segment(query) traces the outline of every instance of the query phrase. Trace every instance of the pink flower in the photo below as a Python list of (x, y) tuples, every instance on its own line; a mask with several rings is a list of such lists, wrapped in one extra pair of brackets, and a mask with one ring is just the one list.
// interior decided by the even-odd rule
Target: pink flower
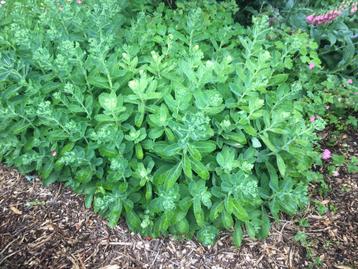
[(349, 84), (353, 84), (353, 80), (352, 79), (348, 79), (347, 82)]
[(336, 177), (339, 176), (339, 172), (337, 171), (333, 171), (332, 175)]
[(322, 154), (322, 159), (325, 160), (329, 160), (331, 157), (331, 151), (329, 149), (325, 149)]
[(358, 10), (357, 5), (358, 4), (354, 4), (351, 9), (351, 13), (354, 13)]
[(82, 0), (76, 0), (77, 5), (78, 4), (82, 4)]
[(337, 10), (334, 12), (336, 16), (338, 16), (342, 15), (342, 11), (338, 10)]
[(306, 17), (306, 20), (308, 24), (315, 25), (320, 25), (329, 23), (333, 21), (339, 16), (343, 13), (339, 10), (332, 10), (330, 11), (320, 15), (310, 15)]
[(309, 117), (311, 118), (309, 119), (312, 124), (316, 119), (316, 117), (314, 115)]
[(310, 15), (306, 17), (306, 21), (310, 24), (312, 24), (314, 20), (315, 16), (314, 18), (314, 15)]
[(315, 68), (315, 64), (314, 63), (310, 63), (309, 65), (309, 69), (312, 70)]

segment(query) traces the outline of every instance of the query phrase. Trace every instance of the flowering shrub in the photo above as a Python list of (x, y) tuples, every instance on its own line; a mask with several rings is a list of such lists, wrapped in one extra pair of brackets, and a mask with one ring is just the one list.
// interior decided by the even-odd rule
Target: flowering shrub
[(276, 220), (281, 212), (294, 214), (307, 204), (307, 185), (315, 176), (310, 170), (311, 165), (322, 157), (313, 151), (312, 144), (316, 139), (314, 130), (319, 127), (319, 121), (310, 122), (303, 114), (301, 103), (303, 91), (302, 79), (311, 75), (308, 65), (313, 62), (318, 69), (320, 64), (316, 51), (317, 45), (303, 32), (288, 33), (270, 28), (267, 17), (254, 18), (253, 27), (245, 28), (233, 22), (232, 15), (236, 8), (234, 3), (215, 3), (211, 1), (197, 1), (177, 4), (177, 10), (170, 10), (161, 5), (152, 10), (145, 1), (89, 0), (80, 2), (34, 1), (28, 0), (4, 5), (1, 10), (0, 45), (0, 160), (19, 169), (24, 173), (38, 172), (46, 185), (59, 180), (85, 196), (87, 205), (107, 218), (110, 226), (115, 226), (120, 217), (124, 216), (130, 229), (148, 236), (171, 234), (190, 236), (196, 234), (198, 239), (205, 244), (212, 244), (219, 230), (234, 230), (233, 239), (239, 245), (245, 230), (251, 238), (262, 238), (268, 235), (270, 224), (269, 211)]
[[(355, 67), (357, 59), (357, 55), (356, 51), (357, 45), (357, 24), (355, 19), (357, 10), (358, 2), (353, 0), (337, 1), (316, 1), (308, 0), (296, 1), (274, 0), (267, 1), (259, 0), (248, 2), (249, 7), (243, 5), (244, 10), (249, 10), (253, 13), (266, 12), (271, 18), (271, 22), (276, 25), (284, 24), (290, 26), (294, 30), (300, 29), (310, 33), (311, 37), (319, 44), (319, 54), (324, 66), (331, 70), (342, 73), (346, 76), (353, 76), (355, 72)], [(239, 13), (238, 17), (242, 16)]]
[(356, 128), (358, 126), (355, 112), (358, 110), (358, 90), (356, 82), (357, 44), (357, 32), (356, 15), (358, 2), (350, 0), (340, 1), (312, 1), (308, 0), (298, 1), (271, 1), (262, 1), (264, 5), (257, 5), (270, 16), (275, 28), (284, 29), (289, 26), (293, 32), (298, 31), (306, 31), (319, 44), (318, 53), (323, 65), (319, 66), (312, 62), (308, 64), (308, 68), (311, 72), (311, 76), (301, 75), (301, 81), (306, 94), (305, 101), (302, 106), (308, 115), (319, 115), (325, 119), (327, 123), (333, 125), (340, 131), (345, 130), (349, 126)]

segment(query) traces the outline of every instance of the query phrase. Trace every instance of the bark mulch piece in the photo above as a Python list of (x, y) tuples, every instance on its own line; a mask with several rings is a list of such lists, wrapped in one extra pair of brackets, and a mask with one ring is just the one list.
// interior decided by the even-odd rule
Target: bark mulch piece
[[(192, 240), (178, 241), (172, 238), (150, 239), (129, 232), (125, 224), (121, 223), (114, 229), (109, 229), (104, 221), (90, 210), (86, 209), (82, 198), (57, 183), (45, 188), (37, 178), (29, 181), (13, 169), (0, 166), (0, 268), (104, 268), (108, 269), (125, 268), (254, 268), (307, 268), (310, 264), (315, 266), (308, 256), (309, 252), (320, 259), (322, 263), (316, 263), (317, 268), (332, 268), (345, 269), (358, 267), (358, 198), (357, 175), (351, 175), (342, 169), (340, 177), (327, 176), (327, 181), (333, 191), (326, 197), (314, 196), (323, 203), (332, 205), (335, 209), (322, 216), (317, 213), (314, 206), (310, 206), (302, 215), (290, 220), (284, 220), (273, 225), (270, 237), (263, 241), (253, 241), (247, 238), (240, 249), (233, 248), (229, 234), (223, 232), (216, 244), (209, 248), (204, 247)], [(353, 134), (340, 140), (335, 152), (341, 151), (350, 156), (357, 155), (356, 138)], [(309, 245), (306, 249), (294, 240), (294, 235), (300, 230), (308, 236)], [(302, 218), (306, 218), (311, 226), (301, 228), (297, 222)]]

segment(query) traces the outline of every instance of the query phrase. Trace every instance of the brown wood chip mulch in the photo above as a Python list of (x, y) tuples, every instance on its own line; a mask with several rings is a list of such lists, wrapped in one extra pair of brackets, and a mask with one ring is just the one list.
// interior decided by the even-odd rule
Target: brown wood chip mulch
[[(284, 220), (275, 224), (268, 239), (261, 241), (253, 241), (247, 238), (240, 249), (233, 248), (229, 234), (223, 233), (216, 244), (208, 249), (193, 241), (177, 241), (171, 238), (154, 239), (149, 240), (129, 232), (125, 224), (121, 222), (116, 229), (109, 229), (104, 221), (90, 210), (84, 208), (83, 199), (58, 183), (45, 189), (38, 178), (29, 182), (15, 170), (0, 166), (0, 268), (104, 268), (108, 269), (125, 268), (256, 268), (334, 268), (341, 269), (358, 268), (358, 177), (341, 168), (339, 177), (326, 176), (326, 179), (332, 191), (325, 197), (320, 197), (317, 193), (312, 196), (331, 209), (325, 214), (319, 215), (313, 204), (296, 219)], [(341, 137), (335, 148), (335, 152), (349, 156), (357, 155), (357, 137), (352, 134)], [(293, 239), (299, 230), (307, 235), (307, 248), (302, 246)], [(301, 218), (306, 218), (310, 226), (303, 227), (298, 224)]]

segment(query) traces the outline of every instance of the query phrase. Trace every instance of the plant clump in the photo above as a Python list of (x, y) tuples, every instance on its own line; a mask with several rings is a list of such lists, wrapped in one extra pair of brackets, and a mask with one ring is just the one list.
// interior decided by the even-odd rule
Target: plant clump
[(149, 236), (172, 234), (179, 236), (195, 236), (206, 245), (213, 243), (219, 231), (225, 229), (233, 231), (234, 242), (239, 246), (244, 230), (252, 238), (262, 238), (268, 235), (270, 227), (270, 215), (277, 220), (280, 212), (292, 215), (308, 204), (307, 186), (316, 176), (310, 170), (312, 164), (321, 158), (313, 149), (317, 124), (306, 119), (301, 100), (304, 90), (301, 81), (312, 72), (307, 66), (312, 63), (319, 67), (320, 62), (316, 52), (317, 46), (306, 33), (272, 29), (266, 16), (254, 17), (253, 26), (245, 28), (232, 20), (237, 5), (231, 1), (220, 3), (210, 1), (176, 2), (177, 9), (172, 10), (162, 5), (152, 8), (143, 1), (122, 1), (114, 0), (73, 2), (27, 0), (20, 2), (8, 3), (1, 9), (0, 58), (0, 160), (27, 173), (38, 172), (46, 185), (58, 181), (86, 196), (86, 205), (105, 217), (113, 227), (123, 215), (131, 230)]

